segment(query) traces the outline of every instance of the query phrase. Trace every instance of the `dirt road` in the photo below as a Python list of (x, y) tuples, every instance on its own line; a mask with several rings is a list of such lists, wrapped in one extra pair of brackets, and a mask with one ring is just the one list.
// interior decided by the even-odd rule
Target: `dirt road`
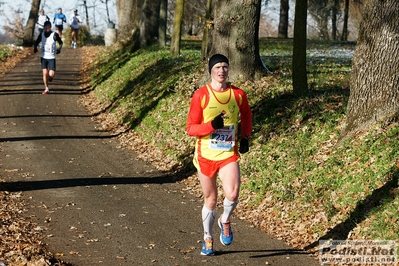
[[(43, 87), (38, 54), (31, 55), (0, 80), (0, 111), (1, 129), (0, 142), (2, 175), (7, 182), (2, 184), (1, 190), (20, 191), (29, 199), (27, 212), (43, 231), (43, 241), (47, 243), (50, 251), (63, 260), (78, 266), (97, 265), (257, 265), (305, 266), (318, 265), (317, 261), (308, 254), (294, 249), (270, 237), (236, 217), (232, 219), (235, 242), (230, 246), (226, 247), (215, 241), (216, 257), (200, 256), (200, 250), (202, 237), (201, 216), (202, 200), (184, 192), (183, 188), (145, 162), (138, 160), (132, 152), (124, 149), (106, 132), (101, 132), (86, 111), (78, 102), (81, 93), (79, 86), (80, 51), (64, 48), (57, 59), (57, 73), (50, 87), (52, 93), (42, 96)], [(215, 225), (215, 232), (219, 233), (219, 228)]]

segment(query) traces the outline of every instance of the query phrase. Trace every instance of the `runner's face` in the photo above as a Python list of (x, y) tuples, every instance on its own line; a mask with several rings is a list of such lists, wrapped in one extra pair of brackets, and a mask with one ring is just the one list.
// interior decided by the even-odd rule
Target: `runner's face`
[(49, 24), (48, 23), (45, 27), (45, 31), (48, 32), (52, 31), (51, 30), (51, 25)]
[(229, 65), (225, 62), (221, 62), (214, 65), (211, 70), (211, 76), (212, 80), (214, 80), (218, 82), (223, 82), (227, 80)]

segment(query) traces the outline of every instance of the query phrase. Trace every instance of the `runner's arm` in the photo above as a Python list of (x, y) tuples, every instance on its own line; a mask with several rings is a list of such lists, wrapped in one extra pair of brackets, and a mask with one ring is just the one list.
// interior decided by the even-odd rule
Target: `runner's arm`
[(243, 90), (241, 94), (240, 92), (241, 100), (240, 108), (241, 126), (242, 138), (246, 137), (247, 138), (249, 139), (251, 135), (252, 131), (252, 114), (248, 101), (247, 97), (244, 91)]
[(54, 35), (55, 41), (59, 43), (59, 48), (58, 48), (60, 51), (63, 45), (63, 42), (61, 38), (59, 37), (58, 33), (55, 32)]
[(187, 120), (186, 127), (186, 131), (189, 136), (205, 136), (209, 134), (214, 131), (214, 127), (213, 129), (211, 122), (213, 121), (206, 122), (208, 123), (203, 123), (203, 110), (201, 106), (201, 98), (206, 96), (201, 94), (196, 91), (193, 96), (191, 102)]
[(37, 51), (37, 47), (41, 41), (41, 38), (42, 34), (39, 34), (35, 42), (34, 43), (34, 51), (38, 52)]

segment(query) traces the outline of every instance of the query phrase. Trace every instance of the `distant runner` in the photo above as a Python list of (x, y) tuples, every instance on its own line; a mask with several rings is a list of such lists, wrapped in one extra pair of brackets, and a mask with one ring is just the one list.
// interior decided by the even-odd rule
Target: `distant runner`
[(39, 12), (38, 18), (36, 23), (38, 27), (39, 32), (39, 36), (43, 31), (44, 27), (44, 24), (46, 21), (50, 21), (50, 19), (45, 13), (43, 9), (42, 8)]
[(72, 48), (76, 49), (77, 47), (77, 43), (79, 30), (80, 28), (80, 24), (82, 21), (77, 9), (75, 9), (73, 15), (71, 16), (69, 21), (71, 29), (71, 38), (72, 42), (71, 44)]
[(53, 22), (55, 26), (55, 30), (57, 34), (58, 34), (60, 38), (62, 38), (63, 24), (67, 22), (67, 18), (66, 17), (62, 12), (62, 8), (59, 8), (57, 12), (54, 17), (54, 21)]

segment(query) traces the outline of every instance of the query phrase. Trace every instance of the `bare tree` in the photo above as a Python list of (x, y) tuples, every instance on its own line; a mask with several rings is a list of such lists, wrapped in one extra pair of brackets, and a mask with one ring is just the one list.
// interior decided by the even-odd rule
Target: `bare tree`
[(176, 56), (180, 54), (180, 48), (181, 32), (182, 22), (184, 11), (184, 0), (177, 0), (176, 3), (174, 17), (174, 23), (172, 37), (170, 49), (171, 55)]
[(116, 0), (117, 11), (118, 15), (118, 42), (126, 45), (130, 45), (133, 50), (142, 47), (149, 45), (155, 42), (158, 34), (160, 7), (160, 0)]
[[(0, 1), (0, 7), (1, 9), (1, 5), (2, 7), (5, 3), (6, 2)], [(0, 15), (4, 15), (4, 10), (0, 9), (0, 14)]]
[(17, 45), (21, 45), (23, 40), (24, 34), (24, 26), (25, 20), (22, 16), (23, 11), (19, 10), (16, 10), (12, 9), (13, 18), (6, 17), (7, 23), (8, 24), (2, 27), (5, 31), (9, 39), (15, 41)]
[(108, 24), (113, 23), (110, 18), (109, 10), (108, 3), (109, 5), (109, 0), (104, 0), (100, 2), (105, 4), (106, 11), (107, 21)]
[(288, 34), (289, 16), (289, 0), (280, 0), (280, 13), (278, 31), (278, 38), (288, 38)]
[(205, 60), (205, 59), (208, 54), (209, 49), (210, 51), (210, 44), (211, 44), (209, 40), (210, 38), (210, 29), (212, 25), (211, 16), (212, 0), (207, 0), (207, 2), (205, 14), (205, 20), (203, 34), (202, 42), (201, 55), (203, 60)]
[(29, 17), (27, 21), (27, 23), (24, 30), (23, 41), (23, 45), (26, 46), (32, 46), (33, 44), (33, 40), (35, 27), (39, 11), (40, 5), (41, 0), (32, 0), (31, 9), (29, 13)]
[(116, 4), (118, 17), (118, 42), (128, 42), (132, 37), (134, 33), (138, 34), (138, 27), (139, 1), (141, 0), (116, 0)]
[(338, 32), (337, 28), (338, 20), (338, 16), (340, 12), (340, 0), (333, 0), (332, 13), (331, 17), (332, 21), (331, 23), (332, 25), (332, 39), (334, 40), (338, 40)]
[(294, 94), (299, 95), (305, 95), (308, 91), (307, 75), (306, 60), (306, 51), (307, 29), (307, 0), (297, 0), (295, 7), (294, 37), (293, 56), (292, 68), (293, 88)]
[(317, 24), (318, 33), (319, 37), (323, 39), (328, 40), (330, 39), (330, 33), (328, 28), (329, 20), (330, 16), (331, 18), (331, 12), (333, 4), (332, 0), (309, 0), (309, 12), (312, 17)]
[(158, 44), (162, 47), (164, 47), (166, 44), (166, 39), (167, 19), (167, 14), (168, 4), (168, 0), (161, 0), (160, 5), (159, 23), (158, 32)]
[(88, 8), (89, 8), (87, 4), (87, 1), (85, 0), (83, 0), (83, 5), (85, 12), (86, 22), (86, 26), (89, 33), (90, 31), (89, 15)]
[(207, 0), (200, 0), (192, 1), (194, 0), (189, 1), (185, 0), (184, 11), (183, 25), (184, 27), (184, 34), (186, 34), (190, 36), (197, 36), (203, 32), (203, 27), (205, 23), (204, 17), (206, 10)]
[(350, 95), (348, 103), (346, 126), (342, 135), (344, 136), (349, 133), (368, 128), (378, 122), (385, 122), (393, 119), (397, 119), (399, 115), (399, 62), (397, 59), (399, 56), (399, 40), (398, 36), (399, 28), (399, 20), (396, 18), (399, 13), (399, 1), (395, 0), (388, 0), (384, 1), (376, 0), (367, 0), (365, 4), (364, 14), (360, 29), (354, 56), (352, 60), (352, 66), (350, 90)]
[(347, 41), (348, 39), (348, 34), (349, 36), (348, 29), (349, 11), (349, 1), (351, 0), (344, 0), (344, 17), (342, 33), (341, 37), (341, 41)]
[[(210, 49), (207, 56), (208, 57), (216, 53), (221, 53), (228, 57), (231, 67), (229, 73), (229, 77), (231, 81), (240, 80), (252, 80), (263, 76), (267, 70), (263, 64), (260, 57), (259, 52), (258, 34), (259, 30), (259, 22), (261, 7), (261, 0), (246, 1), (240, 0), (219, 0), (217, 1), (212, 1), (211, 16), (212, 23), (210, 39)], [(204, 83), (205, 79), (209, 78), (209, 73), (206, 72), (203, 79), (200, 82)]]
[[(182, 22), (182, 28), (181, 30), (182, 36), (186, 35), (193, 36), (197, 36), (202, 35), (203, 29), (205, 22), (205, 15), (207, 3), (208, 0), (185, 0), (184, 7), (184, 16)], [(174, 13), (174, 8), (170, 8), (168, 11), (168, 28), (167, 30), (169, 34), (172, 34)], [(168, 6), (174, 7), (177, 0), (168, 0)]]
[(141, 47), (147, 46), (156, 42), (157, 36), (158, 38), (159, 18), (160, 0), (144, 0), (141, 6), (140, 14), (139, 28), (140, 32), (140, 43)]

